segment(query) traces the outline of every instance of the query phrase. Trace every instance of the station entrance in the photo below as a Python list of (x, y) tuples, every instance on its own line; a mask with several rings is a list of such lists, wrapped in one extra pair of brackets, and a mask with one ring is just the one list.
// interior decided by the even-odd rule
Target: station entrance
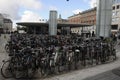
[[(22, 23), (17, 23), (17, 25), (24, 26), (26, 27), (26, 33), (31, 34), (41, 34), (46, 35), (44, 34), (49, 34), (49, 24), (47, 23), (26, 23), (20, 22)], [(63, 23), (65, 24), (61, 23), (63, 24), (59, 23), (57, 25), (57, 35), (70, 35), (72, 33), (71, 30), (73, 28), (77, 28), (81, 27), (82, 29), (83, 31), (85, 27), (89, 27), (92, 25), (84, 24), (77, 24)]]

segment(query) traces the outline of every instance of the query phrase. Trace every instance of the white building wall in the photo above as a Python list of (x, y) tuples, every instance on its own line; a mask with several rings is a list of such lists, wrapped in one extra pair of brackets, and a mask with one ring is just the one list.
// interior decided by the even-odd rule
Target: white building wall
[[(120, 1), (119, 3), (113, 4), (113, 8), (114, 6), (115, 8), (112, 12), (112, 25), (118, 25), (118, 29), (116, 29), (116, 33), (120, 28)], [(119, 7), (118, 9), (117, 7), (118, 5)]]
[(4, 23), (4, 27), (5, 31), (11, 32), (12, 30), (12, 23)]

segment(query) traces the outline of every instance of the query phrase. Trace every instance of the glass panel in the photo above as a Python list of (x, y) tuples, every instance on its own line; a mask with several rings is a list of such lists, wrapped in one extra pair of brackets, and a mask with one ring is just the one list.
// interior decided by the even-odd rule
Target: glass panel
[(117, 9), (119, 9), (120, 5), (117, 5)]
[(115, 6), (113, 6), (113, 10), (115, 10)]
[(115, 12), (113, 12), (112, 15), (115, 16)]

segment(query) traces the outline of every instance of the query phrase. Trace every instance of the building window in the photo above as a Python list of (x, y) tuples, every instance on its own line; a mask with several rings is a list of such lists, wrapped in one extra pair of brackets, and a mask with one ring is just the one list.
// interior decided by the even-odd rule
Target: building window
[(116, 21), (119, 21), (119, 18), (116, 18)]
[(120, 12), (118, 11), (116, 11), (116, 15), (119, 15)]
[(113, 6), (113, 10), (115, 10), (115, 6)]
[(119, 9), (119, 5), (117, 5), (117, 9)]
[(112, 22), (115, 22), (115, 18), (112, 18)]
[(117, 30), (118, 29), (118, 25), (112, 25), (111, 28), (113, 30)]
[(115, 16), (115, 12), (114, 13), (113, 11), (112, 16)]

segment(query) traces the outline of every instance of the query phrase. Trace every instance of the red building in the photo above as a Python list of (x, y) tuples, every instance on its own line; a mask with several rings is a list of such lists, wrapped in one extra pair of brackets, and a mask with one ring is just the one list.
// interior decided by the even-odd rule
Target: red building
[(68, 21), (71, 23), (84, 23), (94, 25), (96, 25), (96, 7), (82, 12), (81, 12), (78, 14), (68, 17)]

